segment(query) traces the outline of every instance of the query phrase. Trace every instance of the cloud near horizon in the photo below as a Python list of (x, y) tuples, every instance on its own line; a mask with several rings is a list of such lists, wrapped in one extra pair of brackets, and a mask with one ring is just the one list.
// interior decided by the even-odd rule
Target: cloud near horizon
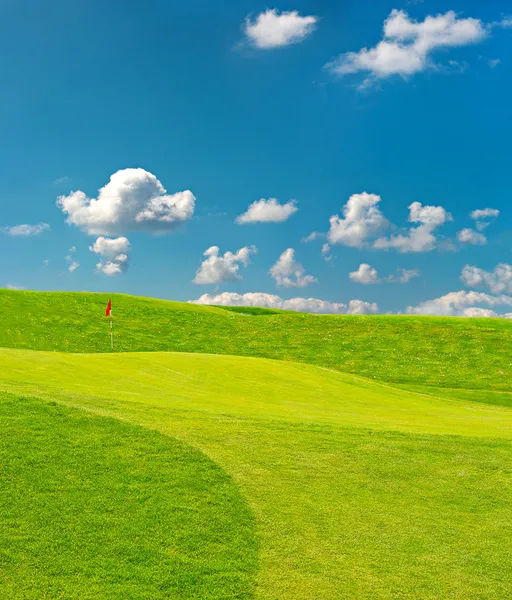
[(235, 293), (226, 292), (216, 295), (204, 294), (199, 299), (188, 301), (191, 303), (198, 304), (228, 306), (239, 306), (273, 308), (277, 309), (324, 314), (366, 314), (379, 312), (377, 303), (370, 303), (355, 299), (348, 302), (348, 304), (340, 303), (335, 303), (314, 298), (303, 298), (299, 297), (285, 300), (276, 295), (264, 293), (247, 293), (242, 295)]

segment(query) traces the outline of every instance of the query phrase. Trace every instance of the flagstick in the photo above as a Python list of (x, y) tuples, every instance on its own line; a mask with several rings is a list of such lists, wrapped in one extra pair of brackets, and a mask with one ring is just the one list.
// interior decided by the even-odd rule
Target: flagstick
[(111, 347), (111, 351), (114, 352), (114, 348), (113, 331), (113, 326), (112, 315), (110, 315), (110, 333)]

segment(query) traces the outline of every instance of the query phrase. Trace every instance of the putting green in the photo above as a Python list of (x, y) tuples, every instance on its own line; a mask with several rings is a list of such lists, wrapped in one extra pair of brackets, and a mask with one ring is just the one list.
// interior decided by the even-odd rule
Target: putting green
[(512, 411), (506, 407), (448, 400), (396, 389), (375, 382), (312, 366), (238, 357), (163, 353), (111, 355), (79, 355), (2, 349), (0, 353), (0, 389), (14, 393), (49, 398), (154, 429), (198, 447), (232, 477), (256, 517), (260, 543), (258, 576), (254, 593), (257, 599), (336, 599), (340, 598), (411, 599), (465, 598), (502, 600), (512, 594), (510, 575), (512, 571), (512, 481), (509, 466), (512, 462)]

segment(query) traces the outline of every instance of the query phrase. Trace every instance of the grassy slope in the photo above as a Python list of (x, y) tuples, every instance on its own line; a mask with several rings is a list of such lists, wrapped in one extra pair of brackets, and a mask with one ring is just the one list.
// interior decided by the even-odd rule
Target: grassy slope
[[(320, 316), (285, 312), (248, 316), (242, 313), (218, 308), (115, 295), (113, 299), (117, 350), (122, 351), (172, 351), (254, 356), (310, 363), (404, 386), (435, 386), (439, 388), (486, 391), (475, 395), (473, 400), (512, 405), (512, 322), (498, 319), (479, 319), (371, 316)], [(108, 296), (99, 294), (49, 293), (0, 290), (0, 347), (7, 347), (70, 352), (103, 352), (109, 350), (108, 327), (103, 314)], [(467, 399), (472, 392), (460, 392)]]
[(500, 600), (512, 594), (509, 574), (512, 569), (512, 484), (510, 475), (512, 412), (509, 408), (445, 401), (412, 394), (317, 367), (244, 358), (178, 354), (68, 355), (2, 350), (0, 354), (0, 387), (11, 392), (36, 394), (150, 427), (200, 447), (233, 477), (256, 515), (261, 543), (257, 599), (359, 598), (381, 600), (401, 598), (406, 599), (463, 598)]
[(2, 441), (0, 447), (0, 596), (4, 599), (76, 600), (141, 598), (164, 599), (248, 598), (252, 594), (256, 569), (257, 547), (252, 514), (242, 500), (236, 487), (220, 468), (198, 451), (171, 438), (146, 429), (62, 406), (0, 393), (0, 418), (2, 425)]

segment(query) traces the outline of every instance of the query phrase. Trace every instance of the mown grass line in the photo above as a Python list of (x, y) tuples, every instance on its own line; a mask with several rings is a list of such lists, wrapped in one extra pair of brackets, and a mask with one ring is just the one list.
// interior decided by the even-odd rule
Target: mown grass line
[[(463, 422), (477, 415), (499, 414), (501, 422), (512, 421), (511, 409), (447, 401), (449, 413), (428, 413), (443, 402), (427, 397), (428, 410), (410, 394), (369, 382), (358, 389), (349, 376), (312, 367), (237, 357), (175, 354), (86, 356), (3, 350), (15, 356), (20, 369), (19, 384), (23, 385), (23, 370), (41, 394), (51, 397), (53, 384), (59, 401), (158, 430), (201, 449), (233, 478), (256, 516), (261, 544), (259, 569), (255, 597), (260, 600), (367, 599), (384, 600), (400, 598), (416, 600), (453, 599), (500, 600), (511, 595), (512, 545), (512, 440), (493, 436), (493, 427), (478, 430), (487, 437), (471, 437)], [(403, 422), (401, 431), (381, 431), (368, 423), (372, 412), (393, 411), (393, 402), (386, 404), (386, 394), (409, 401), (409, 425), (416, 423), (416, 434)], [(343, 408), (346, 394), (351, 417), (359, 406), (358, 426), (347, 427)], [(444, 414), (452, 429), (466, 435), (434, 435)], [(23, 353), (32, 371), (22, 366)], [(360, 412), (365, 401), (369, 410)], [(474, 418), (475, 432), (480, 419)], [(11, 377), (11, 390), (17, 386)]]
[(35, 598), (42, 600), (137, 599), (251, 599), (254, 593), (258, 546), (253, 515), (229, 477), (213, 462), (197, 450), (166, 435), (137, 426), (57, 404), (0, 393), (0, 598), (8, 600)]

